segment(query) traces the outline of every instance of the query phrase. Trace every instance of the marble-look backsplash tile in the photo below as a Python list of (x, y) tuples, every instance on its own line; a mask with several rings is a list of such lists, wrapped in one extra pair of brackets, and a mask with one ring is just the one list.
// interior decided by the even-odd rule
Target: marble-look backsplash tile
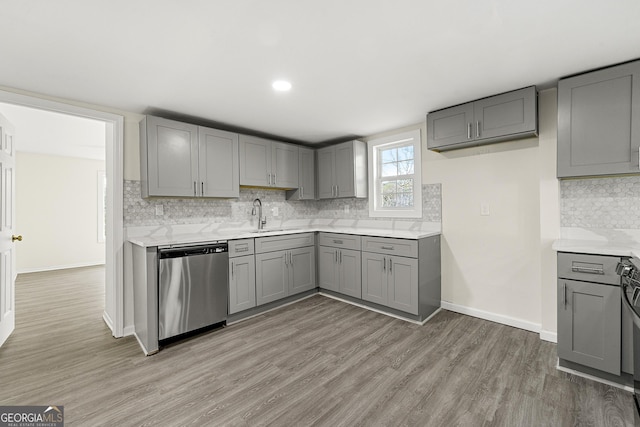
[(561, 227), (576, 227), (602, 229), (640, 229), (640, 176), (626, 176), (624, 177), (611, 177), (565, 180), (560, 180), (561, 214)]
[[(252, 203), (255, 198), (260, 198), (263, 205), (263, 212), (267, 217), (267, 221), (272, 223), (300, 219), (369, 219), (368, 200), (358, 199), (345, 199), (314, 201), (286, 201), (285, 191), (241, 188), (239, 199), (197, 199), (163, 198), (141, 199), (140, 181), (127, 180), (124, 184), (124, 226), (149, 226), (183, 224), (222, 223), (245, 223), (254, 219), (251, 215)], [(441, 184), (430, 184), (422, 186), (423, 198), (423, 222), (441, 222)], [(156, 205), (162, 205), (163, 215), (156, 215)], [(278, 216), (273, 216), (273, 208), (278, 208)], [(349, 207), (345, 213), (345, 206)]]

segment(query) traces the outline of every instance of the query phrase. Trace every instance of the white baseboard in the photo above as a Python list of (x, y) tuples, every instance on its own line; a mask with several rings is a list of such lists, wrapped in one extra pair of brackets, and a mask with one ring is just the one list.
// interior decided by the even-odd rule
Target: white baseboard
[(78, 268), (95, 266), (100, 265), (105, 265), (105, 261), (94, 261), (96, 262), (81, 263), (65, 265), (52, 266), (32, 268), (22, 269), (18, 270), (17, 274), (51, 271), (66, 269)]
[(575, 375), (581, 377), (588, 379), (627, 391), (633, 393), (635, 388), (628, 386), (610, 381), (591, 375), (575, 370), (568, 368), (560, 366), (558, 361), (556, 368), (557, 370)]
[(554, 343), (557, 343), (557, 332), (554, 332), (542, 330), (540, 332), (540, 339), (543, 340)]
[(123, 337), (125, 337), (130, 336), (135, 334), (135, 327), (132, 325), (128, 325), (130, 326), (125, 326), (123, 330)]
[(487, 320), (529, 331), (539, 333), (541, 332), (541, 325), (512, 317), (498, 314), (477, 309), (459, 305), (444, 301), (441, 301), (441, 307), (447, 310)]

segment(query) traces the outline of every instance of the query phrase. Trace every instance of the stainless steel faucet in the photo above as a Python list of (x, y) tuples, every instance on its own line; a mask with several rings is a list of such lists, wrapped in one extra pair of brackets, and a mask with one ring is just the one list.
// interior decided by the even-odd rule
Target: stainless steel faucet
[(266, 215), (263, 219), (262, 212), (262, 204), (259, 198), (256, 198), (253, 202), (253, 204), (252, 215), (256, 216), (256, 206), (258, 209), (258, 230), (259, 230), (263, 229), (266, 224), (267, 220), (266, 219)]

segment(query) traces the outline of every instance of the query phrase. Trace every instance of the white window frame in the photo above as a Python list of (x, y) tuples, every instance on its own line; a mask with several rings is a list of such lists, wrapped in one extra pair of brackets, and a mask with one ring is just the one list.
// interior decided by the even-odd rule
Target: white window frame
[[(369, 140), (367, 144), (368, 148), (369, 202), (369, 217), (375, 217), (402, 218), (423, 218), (422, 205), (421, 140), (420, 129), (415, 130), (403, 132), (388, 136)], [(414, 152), (413, 196), (414, 204), (412, 209), (402, 208), (383, 208), (381, 205), (381, 180), (379, 176), (379, 169), (378, 165), (379, 153), (381, 149), (388, 148), (395, 145), (399, 146), (403, 146), (413, 144)]]

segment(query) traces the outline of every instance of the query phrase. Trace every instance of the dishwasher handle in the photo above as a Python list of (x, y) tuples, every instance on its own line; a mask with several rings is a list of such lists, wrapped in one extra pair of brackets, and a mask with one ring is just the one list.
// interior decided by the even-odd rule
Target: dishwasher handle
[(212, 244), (210, 245), (196, 246), (173, 248), (161, 249), (159, 252), (159, 258), (162, 259), (186, 257), (191, 256), (224, 253), (228, 252), (228, 245), (225, 241), (225, 243)]

